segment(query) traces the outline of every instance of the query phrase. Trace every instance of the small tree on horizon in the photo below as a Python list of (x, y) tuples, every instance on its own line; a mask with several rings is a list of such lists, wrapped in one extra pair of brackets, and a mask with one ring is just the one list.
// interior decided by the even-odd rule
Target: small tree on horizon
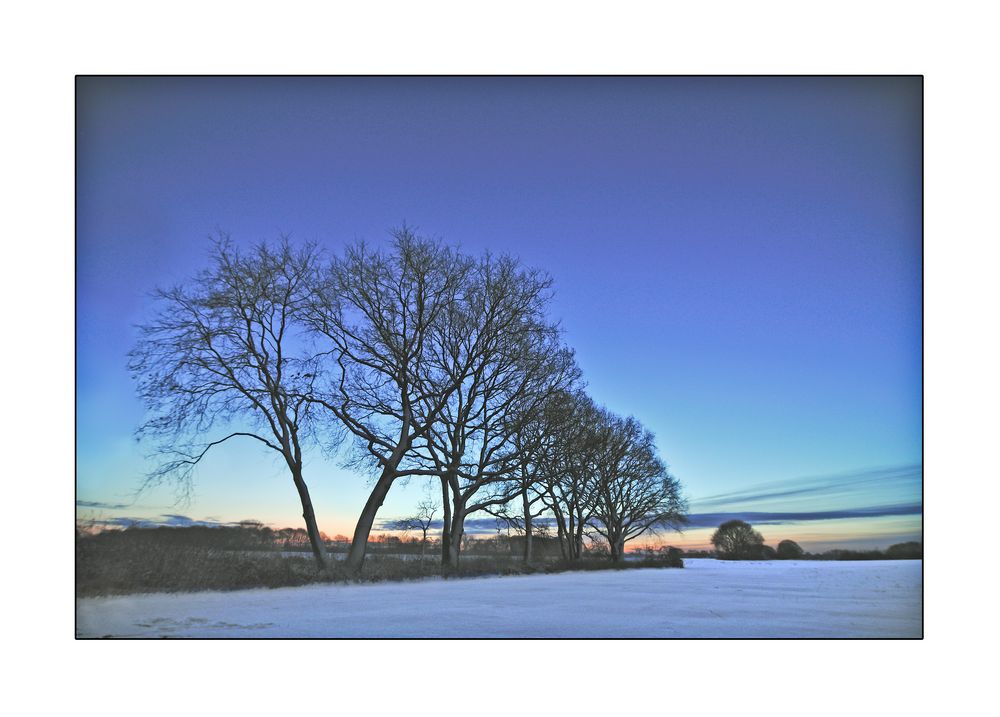
[(425, 557), (427, 542), (427, 535), (433, 523), (438, 507), (437, 502), (428, 494), (416, 505), (417, 511), (409, 517), (398, 522), (402, 525), (406, 525), (405, 529), (420, 530), (422, 534), (421, 543), (421, 559)]
[(760, 555), (764, 540), (762, 535), (747, 522), (739, 520), (731, 520), (720, 525), (711, 538), (711, 542), (718, 553), (719, 558), (738, 560), (754, 559)]
[(777, 548), (777, 557), (780, 559), (798, 559), (802, 557), (804, 553), (803, 549), (794, 541), (789, 539), (779, 541)]

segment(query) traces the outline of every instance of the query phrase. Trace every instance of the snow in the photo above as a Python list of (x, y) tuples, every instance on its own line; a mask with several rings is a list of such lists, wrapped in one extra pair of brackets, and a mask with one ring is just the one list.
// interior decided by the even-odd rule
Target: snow
[(331, 637), (588, 637), (601, 638), (678, 637), (874, 637), (914, 638), (922, 636), (922, 561), (800, 561), (728, 562), (689, 558), (684, 569), (642, 569), (353, 585), (326, 585), (227, 592), (160, 594), (77, 599), (77, 637), (201, 637), (224, 638)]

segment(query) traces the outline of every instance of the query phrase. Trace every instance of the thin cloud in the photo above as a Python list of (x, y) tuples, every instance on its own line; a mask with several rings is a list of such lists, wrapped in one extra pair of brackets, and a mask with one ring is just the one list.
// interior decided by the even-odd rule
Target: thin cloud
[(209, 519), (205, 520), (196, 520), (184, 515), (176, 514), (165, 514), (153, 518), (119, 517), (93, 521), (94, 523), (105, 527), (136, 528), (183, 527), (224, 527), (238, 525), (238, 523), (224, 522)]
[(192, 526), (213, 527), (232, 526), (237, 523), (223, 522), (209, 518), (200, 520), (193, 519), (187, 516), (178, 514), (165, 514), (158, 517), (160, 518), (159, 524), (171, 527), (185, 527)]
[(917, 515), (922, 514), (922, 506), (918, 504), (906, 504), (842, 510), (798, 512), (773, 512), (757, 511), (702, 513), (691, 514), (686, 528), (716, 527), (730, 520), (741, 520), (756, 525), (778, 525), (811, 521), (854, 518), (870, 518), (890, 516)]
[(692, 506), (700, 509), (725, 506), (735, 507), (772, 500), (805, 497), (817, 499), (856, 497), (863, 500), (876, 491), (913, 495), (919, 491), (922, 475), (922, 465), (917, 464), (883, 468), (876, 468), (824, 476), (816, 476), (764, 483), (743, 490), (713, 495), (692, 501)]
[(98, 508), (112, 510), (118, 510), (130, 507), (128, 504), (115, 504), (98, 501), (88, 501), (76, 499), (76, 506), (81, 507)]

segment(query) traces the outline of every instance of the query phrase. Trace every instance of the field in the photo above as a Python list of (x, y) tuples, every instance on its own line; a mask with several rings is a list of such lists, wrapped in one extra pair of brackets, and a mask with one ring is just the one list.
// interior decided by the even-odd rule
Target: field
[(738, 562), (689, 559), (684, 569), (645, 569), (479, 578), (357, 585), (313, 585), (293, 588), (82, 598), (77, 600), (77, 637), (195, 637), (204, 638), (375, 637), (451, 638), (552, 637), (636, 638), (641, 637), (873, 637), (914, 638), (922, 636), (922, 561), (807, 562), (803, 561)]

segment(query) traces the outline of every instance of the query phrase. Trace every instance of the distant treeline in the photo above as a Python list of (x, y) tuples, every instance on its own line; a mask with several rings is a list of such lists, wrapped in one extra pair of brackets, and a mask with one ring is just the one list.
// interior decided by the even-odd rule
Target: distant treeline
[(715, 549), (714, 557), (725, 560), (760, 560), (783, 559), (808, 560), (875, 560), (898, 559), (922, 559), (922, 543), (913, 541), (891, 545), (886, 551), (834, 549), (818, 554), (806, 553), (794, 540), (786, 539), (779, 542), (776, 548), (765, 544), (762, 534), (745, 521), (734, 519), (721, 524), (710, 539)]
[[(131, 547), (166, 548), (198, 548), (227, 551), (311, 552), (311, 544), (307, 530), (300, 528), (271, 529), (257, 521), (243, 521), (237, 525), (223, 526), (142, 527), (97, 531), (79, 529), (77, 535), (81, 542), (98, 545), (127, 545)], [(418, 537), (379, 534), (372, 536), (366, 549), (375, 554), (408, 555), (436, 555), (440, 553), (441, 540), (430, 537), (425, 541)], [(518, 556), (523, 553), (524, 537), (503, 535), (480, 537), (464, 535), (461, 551), (467, 555)], [(560, 558), (561, 554), (558, 538), (535, 534), (533, 538), (533, 554), (539, 558)], [(351, 541), (344, 535), (329, 536), (321, 532), (321, 538), (328, 553), (337, 554), (348, 553)], [(594, 557), (607, 557), (607, 551), (596, 544), (589, 549)]]
[(863, 551), (840, 549), (833, 549), (820, 554), (804, 553), (800, 559), (811, 560), (877, 560), (910, 559), (923, 559), (923, 547), (921, 542), (911, 541), (891, 545), (885, 551), (877, 550), (867, 550)]
[[(833, 560), (878, 560), (923, 559), (923, 547), (921, 542), (912, 541), (890, 545), (885, 551), (876, 549), (868, 550), (833, 549), (819, 553), (801, 552), (797, 554), (778, 550), (763, 544), (755, 551), (743, 557), (727, 557), (715, 551), (697, 550), (688, 550), (683, 552), (683, 558), (710, 558), (728, 560), (780, 560), (784, 559), (828, 561)], [(645, 557), (657, 551), (648, 549), (639, 549), (635, 554)]]
[[(308, 532), (301, 528), (272, 529), (257, 521), (243, 521), (234, 526), (196, 526), (145, 528), (138, 527), (97, 532), (79, 531), (77, 536), (83, 541), (104, 544), (128, 544), (134, 547), (162, 548), (166, 547), (197, 548), (230, 551), (310, 552), (311, 548)], [(791, 559), (804, 560), (873, 560), (922, 559), (922, 542), (913, 541), (895, 544), (884, 550), (863, 550), (833, 549), (820, 553), (802, 552), (793, 541), (783, 541), (778, 550), (764, 544), (744, 559), (759, 560)], [(399, 555), (434, 555), (440, 548), (440, 539), (429, 537), (425, 542), (419, 537), (378, 534), (369, 539), (367, 550), (374, 554)], [(517, 556), (523, 553), (524, 536), (502, 535), (480, 537), (465, 535), (462, 552), (468, 555), (489, 556)], [(633, 558), (664, 559), (669, 553), (671, 557), (729, 559), (716, 551), (686, 550), (665, 546), (646, 546), (629, 553)], [(540, 559), (556, 559), (561, 557), (558, 538), (535, 535), (533, 553)], [(348, 553), (350, 539), (342, 535), (331, 536), (321, 533), (327, 552), (334, 554)], [(588, 545), (584, 557), (605, 557), (608, 549), (597, 540)]]

